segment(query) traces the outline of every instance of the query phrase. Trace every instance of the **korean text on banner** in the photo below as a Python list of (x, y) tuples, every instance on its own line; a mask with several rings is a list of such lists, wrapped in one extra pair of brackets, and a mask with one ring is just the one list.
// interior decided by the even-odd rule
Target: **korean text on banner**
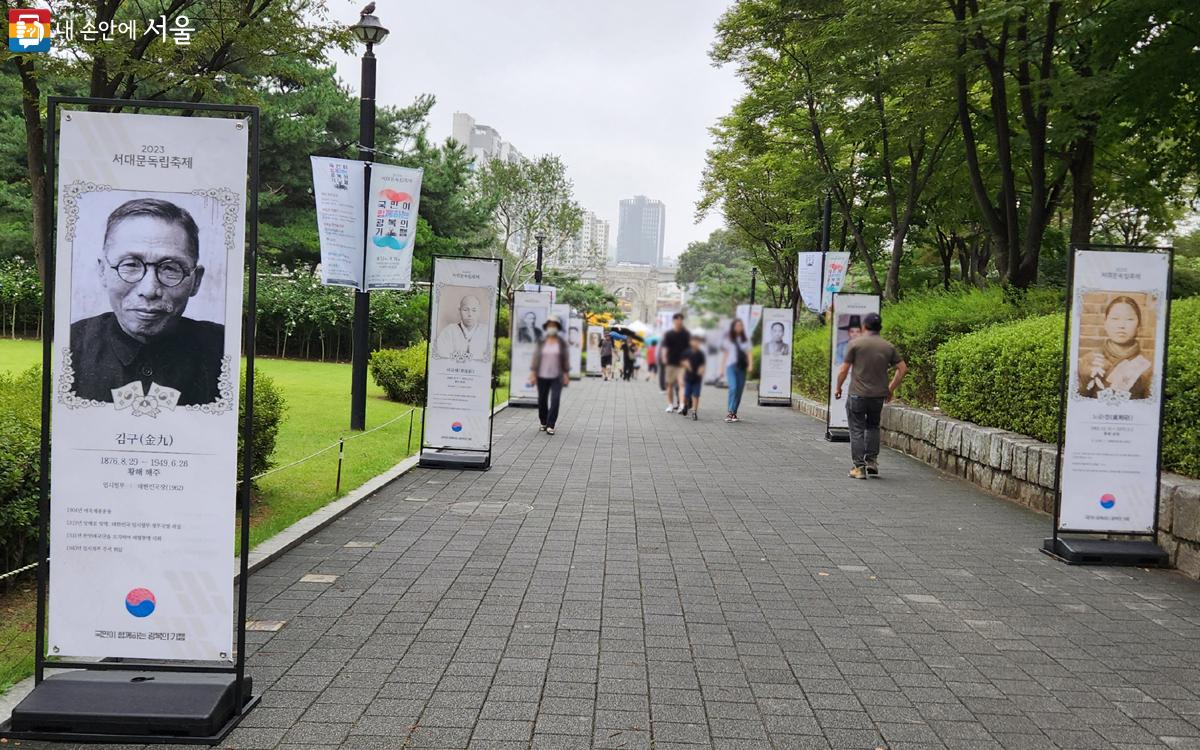
[(833, 295), (839, 293), (843, 286), (850, 259), (850, 252), (829, 252), (825, 254), (821, 303), (821, 311), (828, 310), (833, 301)]
[(50, 579), (48, 653), (57, 656), (232, 661), (234, 536), (248, 127), (239, 119), (61, 111), (54, 325), (50, 522), (53, 569)]
[(764, 308), (762, 317), (764, 329), (761, 349), (762, 355), (762, 365), (759, 377), (759, 400), (764, 401), (790, 402), (791, 375), (792, 369), (792, 310), (788, 308)]
[(514, 295), (511, 319), (509, 401), (514, 404), (532, 404), (537, 402), (536, 386), (529, 384), (528, 380), (535, 351), (543, 336), (543, 326), (550, 313), (552, 292), (516, 291)]
[(1166, 317), (1169, 300), (1169, 254), (1151, 252), (1115, 252), (1075, 250), (1070, 322), (1069, 376), (1067, 381), (1059, 530), (1070, 531), (1154, 533), (1156, 504), (1159, 481), (1160, 409), (1165, 358)]
[(423, 448), (490, 450), (490, 427), (496, 302), (499, 286), (499, 261), (491, 259), (435, 258), (431, 304), (430, 339)]
[(822, 312), (822, 278), (823, 264), (821, 252), (801, 252), (798, 256), (797, 277), (798, 289), (805, 307), (815, 313)]
[(372, 164), (369, 195), (365, 279), (365, 290), (407, 290), (411, 288), (411, 270), (417, 227), (423, 170), (380, 164)]
[(321, 262), (322, 284), (362, 288), (364, 255), (363, 223), (365, 214), (364, 176), (366, 163), (358, 161), (311, 156)]
[[(832, 296), (832, 311), (830, 316), (831, 338), (830, 387), (829, 392), (828, 427), (848, 429), (848, 418), (846, 412), (847, 398), (839, 400), (835, 398), (838, 371), (844, 361), (846, 348), (851, 341), (865, 334), (863, 324), (865, 316), (869, 313), (880, 311), (880, 299), (877, 295), (861, 294), (839, 294)], [(844, 386), (844, 394), (849, 393), (853, 377), (852, 371)]]

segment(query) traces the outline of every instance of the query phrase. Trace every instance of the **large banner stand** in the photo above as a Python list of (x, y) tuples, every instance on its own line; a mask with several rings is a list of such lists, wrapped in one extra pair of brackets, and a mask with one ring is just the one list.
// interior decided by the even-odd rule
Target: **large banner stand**
[[(253, 441), (254, 339), (255, 335), (260, 116), (256, 106), (49, 96), (46, 136), (47, 187), (45, 200), (47, 264), (43, 326), (41, 471), (34, 688), (12, 711), (11, 719), (0, 725), (0, 739), (9, 740), (130, 744), (217, 744), (260, 702), (252, 693), (252, 679), (245, 674), (247, 594)], [(241, 428), (244, 447), (239, 499), (240, 525), (240, 568), (236, 615), (236, 648), (232, 663), (220, 662), (126, 660), (114, 658), (92, 661), (46, 657), (47, 591), (49, 583), (50, 437), (51, 371), (54, 323), (55, 200), (58, 159), (56, 144), (60, 105), (80, 105), (94, 110), (129, 109), (169, 109), (197, 112), (230, 113), (249, 120), (250, 157), (246, 246), (246, 263), (249, 270), (243, 334), (245, 342), (246, 400)]]
[[(1166, 384), (1170, 315), (1170, 295), (1173, 260), (1172, 248), (1098, 245), (1072, 246), (1069, 261), (1061, 369), (1055, 484), (1055, 505), (1051, 536), (1044, 539), (1040, 552), (1065, 564), (1152, 567), (1170, 567), (1170, 555), (1154, 541), (1160, 502), (1162, 407)], [(1073, 306), (1077, 292), (1100, 294), (1105, 292), (1093, 288), (1093, 281), (1076, 284), (1077, 252), (1104, 251), (1094, 254), (1102, 258), (1107, 252), (1140, 253), (1162, 253), (1167, 256), (1166, 280), (1163, 290), (1163, 321), (1161, 347), (1161, 362), (1152, 380), (1156, 380), (1159, 401), (1158, 420), (1154, 436), (1157, 456), (1153, 484), (1153, 516), (1148, 531), (1114, 528), (1073, 528), (1063, 521), (1064, 446), (1068, 436), (1068, 392), (1077, 387), (1072, 380), (1072, 338), (1074, 311)], [(1112, 507), (1117, 501), (1113, 495), (1105, 495), (1099, 499), (1104, 508)], [(1129, 272), (1105, 274), (1101, 276), (1119, 279), (1129, 277)], [(1140, 311), (1137, 326), (1141, 325)], [(1088, 267), (1087, 273), (1096, 270)]]

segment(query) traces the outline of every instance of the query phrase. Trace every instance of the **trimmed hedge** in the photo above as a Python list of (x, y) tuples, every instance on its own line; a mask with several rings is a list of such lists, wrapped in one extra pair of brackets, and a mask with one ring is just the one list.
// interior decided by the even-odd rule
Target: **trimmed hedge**
[(796, 328), (793, 338), (793, 362), (792, 373), (793, 387), (805, 396), (824, 403), (828, 396), (829, 361), (830, 351), (830, 332), (827, 326), (811, 328)]
[[(938, 372), (937, 381), (939, 405), (947, 414), (958, 419), (1030, 435), (1051, 443), (1056, 442), (1062, 345), (1063, 315), (1046, 316), (997, 326), (956, 339), (943, 346), (937, 355)], [(1200, 477), (1200, 429), (1196, 417), (1200, 412), (1200, 298), (1191, 298), (1173, 303), (1170, 336), (1168, 383), (1165, 396), (1162, 452), (1164, 469), (1190, 476)]]
[(511, 351), (511, 343), (509, 338), (505, 337), (500, 337), (497, 341), (495, 375), (497, 379), (507, 372), (511, 369), (511, 361), (510, 357)]
[[(254, 431), (253, 475), (261, 474), (275, 465), (272, 459), (276, 446), (278, 431), (287, 409), (286, 401), (282, 393), (271, 378), (264, 373), (256, 371), (255, 377)], [(243, 372), (239, 392), (239, 425), (244, 421), (246, 400), (245, 377)], [(240, 477), (243, 445), (242, 435), (239, 428), (238, 439), (238, 472)]]
[(883, 336), (895, 345), (909, 366), (910, 371), (897, 396), (910, 403), (932, 407), (936, 402), (937, 367), (936, 352), (940, 346), (953, 338), (999, 323), (1055, 312), (1062, 309), (1062, 291), (1054, 289), (1031, 289), (1015, 299), (998, 286), (983, 290), (933, 293), (910, 297), (883, 309)]
[(384, 390), (390, 400), (411, 404), (423, 404), (426, 391), (426, 363), (428, 348), (428, 342), (423, 341), (401, 350), (391, 349), (377, 350), (371, 354), (369, 361), (370, 370), (375, 383)]

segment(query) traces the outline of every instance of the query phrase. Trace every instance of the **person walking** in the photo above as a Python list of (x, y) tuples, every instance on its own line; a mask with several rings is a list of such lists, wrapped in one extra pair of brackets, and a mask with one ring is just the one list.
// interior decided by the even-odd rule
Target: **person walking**
[(667, 406), (666, 413), (675, 412), (683, 410), (683, 386), (682, 382), (684, 353), (690, 346), (690, 334), (684, 326), (684, 315), (678, 312), (673, 315), (672, 328), (663, 335), (660, 344), (660, 354), (665, 363), (665, 373)]
[[(880, 447), (880, 419), (883, 405), (890, 400), (908, 372), (908, 367), (893, 344), (881, 337), (881, 317), (876, 313), (868, 313), (862, 320), (863, 334), (849, 343), (837, 376), (835, 399), (842, 399), (845, 381), (851, 377), (847, 410), (853, 466), (847, 476), (860, 480), (880, 475), (877, 460)], [(889, 383), (888, 374), (893, 367), (896, 372)]]
[(747, 380), (752, 372), (752, 347), (743, 322), (740, 318), (736, 318), (731, 322), (729, 330), (722, 342), (722, 365), (720, 369), (725, 372), (728, 394), (726, 422), (739, 422), (738, 411)]
[(543, 327), (544, 336), (534, 351), (528, 383), (537, 387), (539, 421), (541, 430), (550, 435), (555, 434), (555, 427), (559, 412), (562, 388), (568, 385), (570, 375), (569, 348), (561, 336), (562, 325), (558, 318), (548, 318)]
[(612, 377), (612, 368), (614, 348), (613, 340), (610, 334), (605, 333), (601, 342), (600, 349), (600, 354), (602, 374), (603, 381), (609, 381)]
[(690, 410), (693, 421), (698, 420), (699, 407), (701, 391), (705, 373), (706, 357), (703, 338), (698, 335), (693, 335), (690, 348), (684, 354), (684, 379), (685, 383), (684, 394), (685, 403), (682, 413), (686, 418)]
[(653, 376), (657, 374), (656, 360), (657, 348), (657, 342), (652, 342), (646, 347), (645, 356), (647, 367), (647, 380), (651, 380)]
[(622, 355), (622, 380), (629, 381), (633, 378), (634, 364), (637, 354), (637, 344), (628, 338), (623, 344)]

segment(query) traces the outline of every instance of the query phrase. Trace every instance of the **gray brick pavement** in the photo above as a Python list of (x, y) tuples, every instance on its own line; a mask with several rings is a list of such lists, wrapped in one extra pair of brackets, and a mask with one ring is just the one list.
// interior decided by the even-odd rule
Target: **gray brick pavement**
[[(700, 423), (665, 414), (656, 387), (588, 381), (567, 389), (559, 435), (539, 435), (532, 411), (509, 409), (497, 417), (494, 469), (486, 473), (416, 470), (251, 578), (251, 618), (288, 621), (279, 633), (250, 632), (249, 665), (264, 702), (224, 744), (236, 748), (425, 748), (481, 750), (624, 748), (629, 750), (938, 748), (1099, 750), (1200, 747), (1200, 584), (1165, 571), (1063, 567), (1036, 552), (1050, 521), (897, 454), (882, 457), (882, 480), (847, 480), (848, 448), (822, 441), (823, 426), (788, 410), (746, 407), (742, 424), (721, 423), (723, 391), (710, 389)], [(333, 583), (301, 582), (310, 573), (339, 576)]]

